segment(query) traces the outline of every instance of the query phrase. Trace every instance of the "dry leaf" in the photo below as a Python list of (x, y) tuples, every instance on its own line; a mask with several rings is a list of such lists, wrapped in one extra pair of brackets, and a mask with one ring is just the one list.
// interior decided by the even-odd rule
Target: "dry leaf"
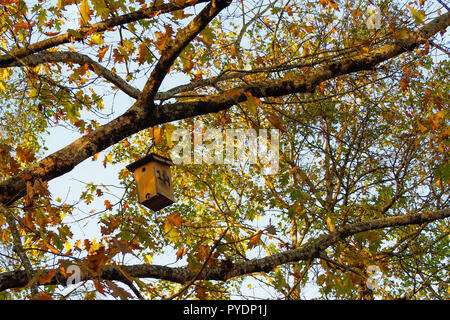
[(39, 276), (37, 280), (40, 284), (44, 284), (49, 283), (57, 272), (58, 269), (55, 269), (51, 271), (43, 274), (44, 275)]
[(248, 248), (251, 249), (257, 246), (258, 243), (260, 239), (263, 232), (260, 230), (259, 229), (256, 233), (251, 236), (248, 244)]
[(176, 213), (172, 213), (166, 217), (166, 219), (172, 226), (177, 227), (181, 226), (183, 223), (183, 219)]

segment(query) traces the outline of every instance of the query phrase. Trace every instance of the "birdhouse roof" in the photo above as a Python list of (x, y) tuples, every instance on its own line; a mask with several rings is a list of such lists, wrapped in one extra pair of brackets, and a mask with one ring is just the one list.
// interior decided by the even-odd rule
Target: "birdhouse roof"
[(132, 163), (125, 167), (131, 172), (133, 172), (138, 168), (150, 162), (155, 161), (165, 164), (169, 166), (173, 165), (173, 162), (168, 158), (159, 155), (154, 153), (149, 154), (133, 163)]

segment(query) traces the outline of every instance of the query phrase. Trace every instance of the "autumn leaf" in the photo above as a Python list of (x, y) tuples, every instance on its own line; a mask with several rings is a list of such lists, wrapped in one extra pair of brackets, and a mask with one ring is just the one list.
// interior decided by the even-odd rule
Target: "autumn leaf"
[(53, 300), (53, 298), (45, 293), (41, 291), (40, 293), (39, 291), (39, 294), (37, 298), (39, 300)]
[(82, 26), (87, 25), (90, 19), (90, 9), (88, 0), (83, 0), (81, 1), (80, 10), (81, 17), (80, 19), (80, 23)]
[(113, 48), (113, 53), (114, 61), (118, 63), (121, 63), (125, 61), (126, 55), (122, 53), (119, 49), (115, 48), (114, 50)]
[(90, 272), (91, 272), (95, 275), (99, 274), (99, 273), (104, 265), (108, 260), (108, 257), (107, 257), (105, 248), (102, 246), (92, 254), (88, 255), (86, 259), (84, 259), (85, 264), (88, 268)]
[(284, 126), (281, 118), (277, 115), (269, 115), (268, 117), (267, 115), (267, 120), (276, 128), (283, 132), (285, 131)]
[(260, 240), (261, 236), (263, 233), (263, 231), (261, 230), (259, 230), (251, 236), (249, 242), (247, 246), (249, 250), (257, 246)]
[(276, 235), (277, 231), (275, 227), (276, 226), (270, 225), (265, 229), (266, 231), (266, 232), (272, 235)]
[(177, 260), (183, 259), (182, 258), (186, 252), (186, 249), (182, 247), (181, 247), (177, 250), (176, 254)]
[(321, 93), (324, 94), (325, 90), (325, 82), (321, 82), (318, 87)]
[(166, 217), (166, 219), (170, 224), (171, 226), (178, 227), (182, 225), (183, 223), (183, 219), (176, 213), (172, 213)]
[(195, 287), (194, 291), (195, 291), (196, 298), (200, 300), (206, 300), (208, 297), (206, 289), (205, 290), (204, 286), (200, 285), (197, 284)]
[(54, 247), (54, 246), (48, 243), (45, 243), (45, 245), (52, 253), (56, 254), (60, 254), (60, 251)]
[(148, 47), (147, 46), (145, 42), (141, 42), (139, 45), (138, 50), (138, 56), (137, 60), (141, 65), (144, 64), (148, 57), (149, 53)]
[(93, 282), (95, 287), (98, 292), (104, 295), (105, 295), (105, 289), (103, 285), (102, 286), (101, 282), (96, 279), (94, 279)]
[(105, 200), (104, 202), (106, 210), (107, 210), (111, 211), (113, 206), (112, 205), (109, 200)]
[(200, 261), (205, 261), (208, 257), (210, 253), (210, 250), (208, 246), (204, 245), (200, 245), (197, 249), (195, 253), (195, 255), (198, 259)]
[(35, 159), (35, 155), (33, 151), (27, 148), (18, 146), (16, 149), (16, 154), (19, 159), (24, 162), (33, 162)]
[(97, 57), (99, 58), (99, 62), (101, 62), (103, 59), (106, 53), (109, 48), (109, 46), (104, 46), (100, 48), (99, 47)]
[(125, 290), (117, 285), (112, 281), (108, 280), (105, 280), (106, 284), (109, 288), (111, 291), (111, 295), (116, 298), (119, 298), (123, 300), (128, 299), (133, 299), (133, 296)]

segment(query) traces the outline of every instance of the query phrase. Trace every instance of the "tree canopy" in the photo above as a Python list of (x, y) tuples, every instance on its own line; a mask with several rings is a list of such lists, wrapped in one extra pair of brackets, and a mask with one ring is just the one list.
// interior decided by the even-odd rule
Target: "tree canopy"
[[(232, 299), (240, 297), (294, 299), (449, 299), (449, 151), (448, 76), (450, 64), (446, 29), (450, 22), (449, 8), (443, 1), (287, 0), (65, 0), (51, 1), (0, 0), (0, 298), (7, 299)], [(176, 202), (158, 212), (139, 205), (135, 180), (126, 166), (151, 152), (174, 158), (183, 138), (188, 152), (184, 162), (172, 166), (172, 179)], [(79, 200), (67, 201), (49, 191), (53, 179), (63, 176), (85, 161), (101, 163), (96, 179), (112, 174), (111, 167), (120, 167), (112, 185), (89, 181), (70, 190)], [(246, 133), (259, 135), (256, 141), (244, 136), (243, 145), (234, 147), (244, 156), (234, 163), (222, 162), (230, 132), (238, 139)], [(264, 159), (251, 157), (250, 146), (255, 143), (279, 146)], [(62, 129), (79, 137), (57, 151), (51, 148)], [(72, 221), (81, 221), (92, 234), (80, 232)], [(264, 172), (267, 162), (276, 159), (273, 172)], [(214, 160), (207, 156), (211, 146), (217, 146)], [(205, 148), (195, 150), (197, 139), (203, 140)], [(164, 256), (163, 264), (152, 263)]]

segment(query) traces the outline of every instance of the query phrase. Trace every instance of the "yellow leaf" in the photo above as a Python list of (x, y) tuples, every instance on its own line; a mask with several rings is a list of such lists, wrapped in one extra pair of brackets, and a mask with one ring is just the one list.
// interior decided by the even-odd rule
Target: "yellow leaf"
[(145, 255), (144, 258), (145, 258), (145, 262), (149, 264), (153, 263), (152, 262), (152, 257), (149, 255)]
[(80, 7), (80, 11), (81, 15), (80, 23), (82, 26), (88, 24), (88, 23), (90, 19), (90, 10), (88, 0), (82, 0)]
[(71, 246), (70, 242), (66, 241), (64, 245), (64, 249), (67, 251), (70, 251), (72, 248), (72, 244)]
[(91, 38), (92, 42), (97, 45), (100, 45), (104, 43), (104, 39), (102, 35), (99, 33), (97, 33), (91, 36)]

